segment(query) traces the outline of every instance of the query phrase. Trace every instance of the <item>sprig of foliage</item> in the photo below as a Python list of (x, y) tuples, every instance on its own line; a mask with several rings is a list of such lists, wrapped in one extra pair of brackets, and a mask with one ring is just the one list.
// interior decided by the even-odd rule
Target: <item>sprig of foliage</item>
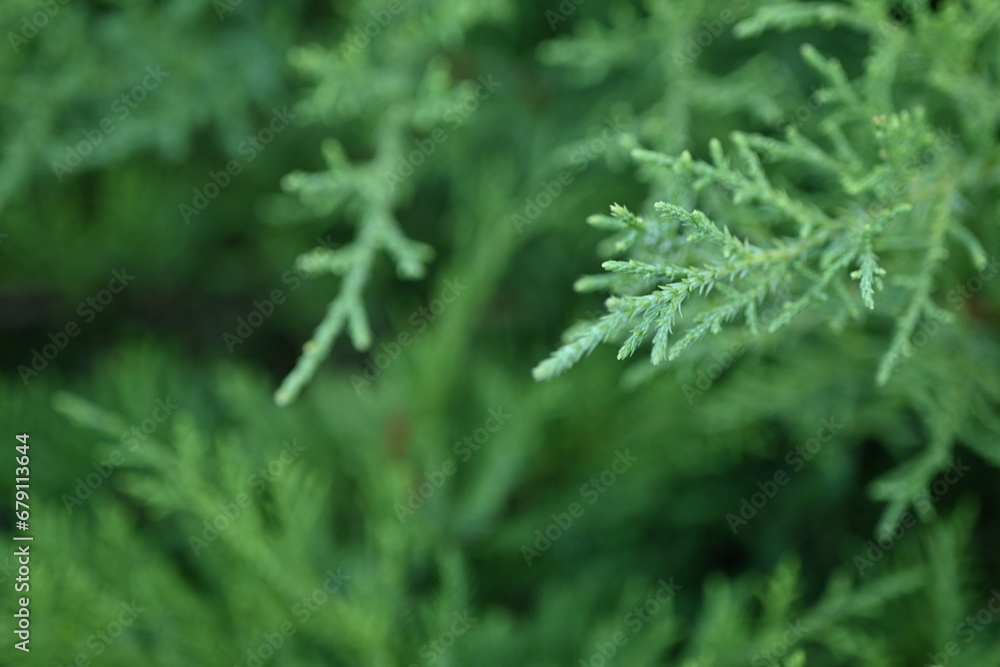
[[(807, 104), (784, 109), (772, 131), (730, 133), (728, 148), (714, 138), (704, 159), (658, 150), (635, 150), (632, 155), (653, 187), (641, 230), (603, 224), (618, 235), (605, 248), (627, 256), (603, 263), (607, 273), (577, 280), (577, 291), (609, 290), (606, 316), (568, 328), (563, 345), (533, 370), (536, 380), (549, 379), (565, 371), (603, 342), (617, 342), (622, 360), (648, 341), (654, 365), (673, 358), (739, 318), (753, 336), (794, 325), (801, 333), (824, 321), (849, 344), (880, 350), (881, 358), (872, 364), (874, 380), (922, 418), (926, 449), (873, 483), (870, 494), (887, 504), (878, 528), (882, 535), (896, 526), (907, 509), (948, 464), (959, 441), (995, 463), (995, 423), (984, 424), (981, 414), (995, 410), (1000, 398), (992, 377), (973, 380), (975, 362), (957, 361), (954, 350), (967, 349), (983, 363), (993, 355), (981, 345), (977, 325), (963, 308), (970, 297), (955, 291), (976, 278), (969, 270), (982, 271), (988, 262), (987, 242), (996, 238), (997, 134), (1000, 118), (995, 82), (1000, 72), (1000, 53), (993, 48), (1000, 24), (1000, 9), (982, 0), (931, 7), (929, 3), (778, 3), (764, 6), (736, 26), (734, 33), (744, 38), (814, 26), (846, 28), (868, 34), (871, 50), (865, 61), (848, 66), (807, 44), (801, 47), (802, 57), (820, 79)], [(694, 91), (699, 85), (675, 74), (675, 85)], [(778, 312), (763, 325), (759, 312)], [(990, 211), (993, 215), (970, 217), (969, 210)], [(672, 143), (649, 136), (647, 145)], [(860, 336), (843, 330), (851, 322)], [(906, 378), (889, 384), (897, 372)]]
[[(334, 274), (341, 278), (340, 292), (328, 305), (325, 316), (309, 341), (303, 345), (300, 359), (275, 393), (277, 405), (292, 403), (329, 354), (336, 339), (346, 327), (355, 349), (367, 350), (373, 337), (362, 298), (376, 259), (383, 252), (390, 256), (401, 279), (421, 279), (434, 253), (430, 245), (407, 238), (393, 211), (402, 206), (413, 187), (400, 172), (399, 164), (407, 164), (417, 137), (443, 118), (458, 101), (470, 94), (470, 82), (453, 83), (449, 64), (440, 51), (457, 46), (471, 27), (505, 14), (506, 0), (447, 7), (418, 2), (395, 6), (391, 13), (379, 2), (358, 2), (339, 47), (308, 46), (292, 50), (291, 61), (304, 75), (316, 81), (313, 91), (300, 107), (312, 121), (349, 127), (356, 122), (368, 127), (375, 138), (372, 159), (360, 163), (350, 159), (338, 140), (329, 137), (322, 146), (326, 169), (316, 173), (292, 172), (283, 179), (283, 188), (319, 217), (345, 211), (356, 219), (357, 231), (353, 242), (337, 250), (316, 250), (300, 257), (296, 266), (306, 274)], [(372, 38), (364, 31), (377, 13), (386, 23)]]
[[(694, 191), (723, 197), (718, 211), (728, 222), (722, 226), (703, 212), (660, 201), (653, 206), (656, 214), (646, 225), (658, 227), (658, 234), (678, 239), (663, 252), (636, 244), (637, 235), (628, 236), (623, 248), (651, 256), (649, 260), (605, 261), (604, 270), (645, 280), (645, 289), (618, 290), (606, 303), (608, 315), (570, 330), (562, 347), (533, 370), (536, 379), (547, 379), (562, 373), (601, 343), (629, 334), (619, 349), (619, 360), (631, 356), (644, 341), (651, 340), (653, 364), (674, 359), (694, 343), (741, 316), (751, 331), (757, 331), (759, 306), (782, 290), (795, 295), (766, 327), (771, 334), (811, 309), (821, 309), (829, 322), (864, 319), (847, 280), (857, 281), (861, 304), (896, 320), (896, 329), (877, 372), (878, 383), (884, 384), (909, 348), (909, 340), (923, 317), (940, 317), (934, 294), (940, 262), (946, 256), (949, 231), (973, 249), (980, 246), (974, 234), (961, 225), (954, 203), (961, 147), (950, 133), (932, 128), (923, 108), (873, 115), (877, 101), (866, 97), (863, 86), (849, 82), (840, 63), (806, 45), (802, 55), (827, 82), (820, 96), (834, 106), (819, 125), (828, 145), (813, 142), (792, 126), (782, 140), (756, 133), (731, 133), (733, 158), (726, 155), (720, 141), (713, 140), (709, 146), (710, 161), (695, 160), (686, 150), (679, 158), (637, 148), (632, 155), (638, 163), (668, 169), (667, 178)], [(680, 321), (682, 304), (695, 311), (678, 341), (669, 342)], [(808, 192), (805, 176), (821, 182), (821, 192)], [(620, 282), (592, 280), (582, 286), (622, 286)], [(875, 294), (891, 291), (877, 311)], [(794, 169), (782, 171), (764, 162), (788, 165)], [(624, 214), (612, 212), (612, 217), (623, 222)], [(973, 255), (981, 262), (984, 254), (976, 250)]]

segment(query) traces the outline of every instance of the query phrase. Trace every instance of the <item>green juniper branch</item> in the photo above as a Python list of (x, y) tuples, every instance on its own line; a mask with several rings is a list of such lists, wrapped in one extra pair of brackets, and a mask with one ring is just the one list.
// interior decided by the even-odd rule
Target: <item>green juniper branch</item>
[[(953, 214), (951, 202), (959, 184), (945, 175), (957, 160), (955, 139), (931, 128), (924, 108), (874, 114), (879, 102), (865, 97), (865, 88), (849, 80), (840, 63), (805, 45), (802, 56), (829, 84), (817, 95), (832, 106), (819, 124), (832, 146), (830, 153), (795, 127), (787, 128), (784, 140), (733, 131), (733, 160), (726, 156), (720, 140), (709, 143), (710, 161), (695, 160), (687, 150), (677, 158), (641, 148), (632, 151), (636, 162), (665, 170), (667, 182), (696, 193), (717, 190), (730, 205), (722, 212), (733, 221), (720, 226), (703, 213), (665, 202), (654, 203), (658, 217), (647, 221), (616, 205), (598, 226), (628, 232), (614, 248), (634, 255), (631, 259), (605, 261), (602, 267), (611, 274), (633, 277), (632, 283), (590, 276), (577, 282), (576, 289), (611, 289), (607, 316), (571, 328), (562, 347), (534, 369), (535, 379), (547, 379), (562, 373), (603, 342), (629, 332), (619, 351), (619, 360), (631, 356), (644, 341), (651, 338), (653, 365), (675, 358), (693, 344), (742, 314), (751, 333), (757, 331), (756, 309), (780, 287), (798, 294), (766, 328), (774, 333), (812, 307), (821, 307), (831, 322), (861, 318), (861, 312), (845, 286), (845, 279), (856, 281), (864, 309), (876, 312), (876, 296), (890, 279), (894, 292), (881, 313), (894, 315), (898, 323), (875, 377), (880, 385), (888, 381), (921, 317), (935, 313), (933, 294), (939, 263), (946, 255), (945, 241), (950, 235), (969, 248), (975, 261), (982, 262), (981, 243)], [(809, 195), (798, 183), (801, 177), (780, 169), (782, 164), (826, 174), (823, 196)], [(681, 307), (699, 296), (691, 324), (677, 343), (667, 344), (681, 318)], [(810, 15), (826, 21), (826, 9), (815, 7), (793, 17), (774, 11), (796, 25)], [(667, 246), (655, 247), (642, 243), (655, 227), (657, 237), (677, 239)], [(775, 19), (766, 11), (756, 18), (762, 27)], [(783, 237), (791, 222), (798, 239)], [(901, 289), (910, 296), (903, 307), (897, 297)]]
[[(357, 179), (352, 185), (356, 190), (356, 196), (362, 200), (363, 212), (356, 240), (347, 247), (333, 251), (321, 250), (304, 255), (297, 261), (297, 267), (308, 273), (329, 272), (343, 276), (340, 293), (328, 306), (326, 314), (311, 339), (303, 345), (302, 354), (295, 367), (284, 380), (274, 396), (277, 405), (286, 405), (293, 401), (329, 354), (334, 342), (346, 325), (354, 347), (362, 351), (370, 346), (372, 335), (363, 302), (363, 290), (368, 282), (372, 266), (378, 253), (384, 250), (392, 256), (402, 278), (420, 278), (433, 252), (430, 247), (407, 239), (400, 230), (392, 214), (392, 208), (396, 201), (395, 190), (384, 180), (383, 171), (401, 155), (400, 142), (393, 134), (383, 133), (378, 153), (368, 169), (359, 167)], [(290, 189), (295, 190), (302, 182), (295, 173), (286, 180)], [(338, 179), (336, 172), (328, 173), (330, 179)], [(337, 160), (332, 169), (344, 168)]]
[[(309, 114), (322, 121), (352, 119), (371, 125), (376, 143), (373, 159), (366, 163), (354, 165), (338, 142), (330, 138), (322, 145), (327, 170), (317, 173), (292, 172), (282, 182), (286, 191), (295, 193), (304, 204), (322, 216), (343, 209), (359, 211), (358, 231), (354, 243), (334, 251), (315, 250), (298, 258), (297, 267), (307, 274), (331, 273), (343, 277), (339, 293), (328, 305), (325, 316), (309, 341), (303, 345), (301, 357), (273, 396), (278, 406), (292, 403), (329, 354), (334, 342), (346, 326), (355, 349), (367, 350), (373, 338), (362, 298), (378, 253), (386, 252), (395, 263), (398, 276), (405, 279), (422, 279), (434, 251), (429, 245), (407, 238), (392, 212), (404, 202), (403, 178), (398, 165), (408, 164), (412, 152), (407, 144), (415, 132), (425, 131), (459, 102), (459, 95), (470, 96), (468, 85), (452, 85), (447, 59), (441, 53), (442, 42), (453, 43), (475, 23), (503, 14), (505, 0), (471, 5), (459, 15), (437, 6), (426, 12), (406, 9), (385, 28), (406, 37), (374, 39), (361, 48), (346, 42), (337, 53), (314, 46), (294, 50), (292, 60), (302, 71), (318, 80), (314, 92), (302, 106)], [(365, 24), (371, 16), (358, 10), (358, 19)], [(387, 60), (395, 76), (386, 77)], [(436, 25), (432, 31), (425, 23), (429, 21)]]

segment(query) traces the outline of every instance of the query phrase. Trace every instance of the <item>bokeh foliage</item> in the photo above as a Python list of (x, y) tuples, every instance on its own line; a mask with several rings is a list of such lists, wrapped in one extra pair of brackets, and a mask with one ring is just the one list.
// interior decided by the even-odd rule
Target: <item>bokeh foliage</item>
[[(32, 434), (32, 655), (0, 646), (3, 664), (72, 664), (79, 654), (99, 665), (241, 665), (287, 621), (295, 630), (264, 663), (276, 665), (596, 665), (617, 631), (628, 637), (609, 665), (914, 665), (957, 644), (948, 664), (975, 666), (1000, 662), (997, 626), (982, 622), (966, 643), (966, 617), (985, 607), (996, 590), (1000, 373), (998, 286), (986, 272), (998, 249), (1000, 14), (988, 0), (925, 2), (530, 2), (457, 0), (349, 3), (167, 0), (61, 3), (33, 37), (0, 55), (0, 217), (5, 370), (0, 389), (12, 456), (15, 432)], [(771, 250), (809, 238), (794, 222), (822, 212), (834, 254), (788, 263), (791, 301), (823, 281), (787, 326), (755, 335), (729, 322), (670, 362), (652, 366), (643, 347), (625, 364), (596, 336), (592, 354), (558, 379), (536, 383), (530, 370), (554, 349), (566, 327), (604, 312), (603, 300), (570, 287), (610, 287), (618, 296), (648, 294), (664, 283), (667, 262), (704, 266), (722, 256), (688, 248), (675, 222), (702, 207), (719, 228), (694, 221), (700, 234), (738, 257), (747, 239)], [(77, 309), (123, 267), (137, 277), (90, 321)], [(71, 320), (82, 329), (36, 376), (19, 371)], [(114, 104), (158, 65), (169, 74), (123, 119)], [(52, 168), (110, 116), (115, 124), (68, 175)], [(242, 166), (196, 216), (181, 213), (231, 160)], [(295, 118), (250, 159), (242, 147), (286, 107)], [(780, 471), (790, 478), (741, 525), (730, 519)], [(143, 610), (109, 646), (91, 640), (134, 601)], [(923, 170), (910, 167), (939, 129), (959, 136)], [(526, 554), (575, 502), (584, 511), (534, 558)], [(682, 588), (635, 627), (634, 609), (650, 600), (663, 580)], [(16, 35), (40, 5), (9, 1), (0, 16)], [(839, 425), (800, 469), (787, 458), (832, 422)], [(400, 509), (450, 463), (456, 470), (410, 513)], [(828, 277), (840, 232), (859, 262)], [(333, 572), (346, 575), (314, 610), (300, 606)], [(243, 497), (251, 498), (215, 539), (205, 527)], [(435, 651), (457, 614), (476, 619), (445, 650)], [(925, 339), (899, 332), (916, 297)], [(595, 484), (624, 452), (638, 461), (607, 484)], [(903, 360), (877, 384), (879, 361), (895, 344)], [(4, 614), (11, 606), (12, 575), (0, 554)], [(943, 483), (950, 462), (969, 468), (956, 482)], [(273, 395), (303, 359), (291, 392)], [(13, 464), (0, 480), (5, 497), (12, 497)], [(159, 401), (177, 405), (164, 420), (153, 419)], [(600, 275), (606, 259), (629, 276)], [(686, 305), (677, 322), (698, 322)]]

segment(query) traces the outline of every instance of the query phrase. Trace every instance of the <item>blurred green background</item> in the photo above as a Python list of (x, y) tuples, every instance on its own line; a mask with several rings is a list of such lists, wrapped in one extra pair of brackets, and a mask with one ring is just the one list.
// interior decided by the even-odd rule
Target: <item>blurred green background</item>
[[(578, 276), (599, 272), (603, 237), (584, 222), (616, 201), (640, 211), (672, 193), (663, 180), (628, 159), (633, 146), (704, 155), (709, 139), (740, 129), (776, 134), (822, 84), (798, 54), (803, 42), (839, 58), (852, 78), (863, 70), (871, 39), (860, 31), (823, 26), (737, 39), (732, 28), (769, 2), (428, 0), (353, 2), (226, 0), (6, 1), (0, 9), (6, 44), (0, 50), (0, 322), (4, 338), (0, 393), (7, 450), (0, 488), (13, 505), (15, 434), (31, 434), (31, 654), (13, 649), (14, 546), (0, 550), (4, 636), (0, 664), (65, 665), (924, 665), (954, 641), (961, 650), (941, 665), (1000, 665), (997, 628), (980, 620), (968, 643), (959, 625), (992, 600), (998, 567), (996, 460), (964, 439), (997, 442), (996, 406), (979, 386), (997, 387), (998, 288), (989, 282), (962, 306), (960, 334), (947, 329), (919, 354), (919, 367), (945, 370), (877, 388), (871, 379), (888, 327), (811, 328), (761, 339), (718, 371), (715, 357), (743, 338), (735, 331), (655, 372), (644, 359), (617, 362), (613, 346), (602, 347), (565, 377), (535, 384), (530, 372), (574, 321), (602, 310), (601, 297), (571, 291)], [(372, 328), (372, 348), (359, 352), (343, 334), (295, 403), (279, 408), (272, 398), (343, 283), (336, 275), (310, 275), (296, 258), (317, 248), (347, 248), (374, 201), (384, 203), (408, 238), (434, 248), (423, 278), (414, 281), (382, 251), (376, 255), (361, 297)], [(885, 549), (871, 550), (885, 504), (869, 495), (871, 481), (943, 437), (968, 469), (953, 483), (932, 487), (933, 507)], [(986, 221), (977, 233), (991, 255), (997, 246), (996, 175), (969, 198)], [(996, 31), (980, 45), (982, 87), (967, 92), (996, 100)], [(926, 408), (954, 416), (953, 430), (932, 433), (909, 389), (935, 385)], [(905, 7), (874, 1), (859, 4), (905, 31)], [(961, 285), (976, 272), (957, 257), (942, 284)], [(956, 0), (951, 24), (956, 33), (976, 15)], [(817, 453), (799, 466), (787, 456), (812, 440)], [(11, 546), (15, 519), (4, 510), (0, 533)], [(708, 372), (714, 376), (703, 394), (685, 392)]]

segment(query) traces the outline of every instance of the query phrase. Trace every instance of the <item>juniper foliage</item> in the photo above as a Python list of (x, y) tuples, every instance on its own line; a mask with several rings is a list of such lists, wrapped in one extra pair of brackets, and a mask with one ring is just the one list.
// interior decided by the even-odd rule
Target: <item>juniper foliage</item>
[[(111, 665), (598, 665), (907, 665), (939, 662), (970, 667), (1000, 663), (994, 596), (1000, 389), (996, 265), (1000, 179), (998, 10), (987, 0), (717, 3), (652, 0), (594, 3), (428, 2), (276, 3), (68, 2), (0, 65), (4, 86), (0, 202), (6, 372), (0, 375), (0, 422), (32, 436), (32, 663)], [(188, 221), (177, 212), (286, 104), (297, 118)], [(169, 75), (67, 174), (53, 169), (158, 62)], [(122, 263), (138, 277), (89, 321), (78, 310)], [(16, 35), (40, 5), (13, 1), (0, 10)], [(51, 359), (39, 353), (72, 322), (87, 326)], [(565, 346), (528, 372), (569, 322)], [(0, 553), (0, 586), (13, 587), (13, 560)], [(0, 645), (0, 664), (25, 663), (10, 640)], [(142, 610), (107, 643), (124, 607)], [(3, 473), (0, 491), (13, 498), (12, 474)]]
[[(968, 309), (969, 292), (956, 289), (956, 275), (993, 276), (997, 259), (983, 245), (995, 239), (998, 123), (994, 80), (1000, 70), (995, 44), (1000, 16), (993, 5), (952, 3), (936, 13), (927, 3), (909, 3), (909, 14), (886, 3), (857, 2), (850, 6), (827, 3), (767, 6), (734, 27), (734, 35), (745, 38), (819, 25), (863, 32), (871, 46), (861, 72), (850, 78), (839, 60), (806, 43), (801, 46), (801, 60), (813, 70), (815, 104), (802, 105), (768, 132), (731, 132), (729, 151), (713, 137), (705, 159), (635, 148), (633, 160), (654, 172), (658, 189), (674, 194), (674, 201), (653, 201), (648, 214), (640, 216), (615, 203), (608, 214), (588, 217), (592, 226), (614, 233), (614, 254), (629, 257), (604, 261), (605, 274), (586, 276), (575, 284), (577, 291), (610, 290), (604, 316), (569, 328), (563, 345), (532, 371), (539, 381), (559, 376), (602, 343), (622, 339), (617, 358), (627, 359), (648, 342), (653, 366), (674, 359), (723, 327), (740, 322), (752, 338), (769, 335), (800, 336), (824, 324), (839, 332), (852, 325), (885, 344), (873, 374), (878, 386), (888, 384), (901, 364), (914, 361), (902, 383), (909, 405), (926, 420), (929, 437), (925, 452), (873, 485), (874, 494), (889, 503), (882, 522), (882, 532), (896, 524), (912, 499), (948, 465), (954, 443), (961, 440), (992, 461), (998, 452), (990, 414), (1000, 405), (1000, 388), (990, 376), (974, 386), (971, 403), (990, 407), (965, 421), (954, 417), (969, 411), (940, 395), (965, 378), (945, 376), (940, 362), (917, 350), (939, 331), (951, 330), (958, 346), (974, 350), (982, 333)], [(936, 376), (937, 388), (912, 383), (912, 375)], [(686, 206), (703, 200), (709, 213)], [(761, 310), (776, 313), (764, 323)]]

